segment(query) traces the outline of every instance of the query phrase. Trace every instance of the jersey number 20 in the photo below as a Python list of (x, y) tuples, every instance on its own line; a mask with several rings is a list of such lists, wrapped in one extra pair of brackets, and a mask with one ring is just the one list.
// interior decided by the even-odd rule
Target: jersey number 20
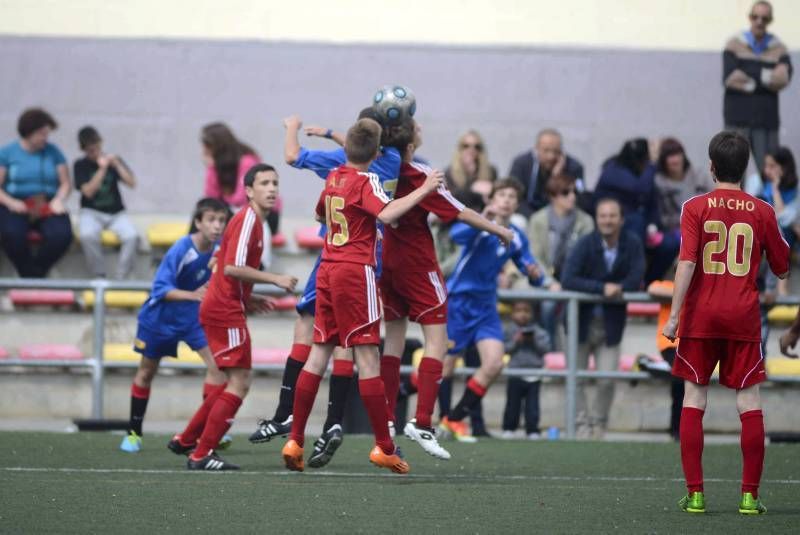
[[(325, 199), (326, 223), (328, 228), (327, 237), (327, 243), (337, 246), (343, 245), (348, 241), (349, 237), (348, 223), (342, 211), (345, 206), (345, 199), (338, 196), (331, 196), (327, 195)], [(339, 225), (339, 232), (333, 233), (333, 223)]]
[[(740, 277), (746, 276), (750, 270), (750, 261), (753, 243), (753, 229), (749, 224), (741, 222), (735, 223), (727, 228), (724, 222), (716, 220), (710, 220), (704, 222), (704, 232), (717, 235), (715, 239), (706, 243), (703, 249), (703, 271), (707, 274), (725, 274), (726, 271), (732, 275)], [(740, 237), (743, 239), (742, 262), (737, 262), (737, 250)], [(712, 260), (712, 255), (727, 251), (726, 262)]]

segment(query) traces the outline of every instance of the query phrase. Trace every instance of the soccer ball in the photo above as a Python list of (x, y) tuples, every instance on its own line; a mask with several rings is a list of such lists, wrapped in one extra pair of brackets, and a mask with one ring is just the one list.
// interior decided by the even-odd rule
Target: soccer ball
[(400, 123), (404, 120), (414, 116), (416, 109), (416, 100), (414, 94), (408, 87), (400, 85), (386, 85), (376, 92), (373, 99), (373, 109), (380, 119), (387, 125), (395, 125)]

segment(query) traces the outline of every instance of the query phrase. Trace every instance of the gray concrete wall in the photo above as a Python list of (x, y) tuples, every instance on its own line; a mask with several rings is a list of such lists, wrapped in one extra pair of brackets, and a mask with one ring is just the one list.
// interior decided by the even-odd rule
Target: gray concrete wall
[[(48, 108), (62, 125), (53, 138), (71, 159), (78, 155), (75, 131), (87, 122), (96, 125), (106, 138), (108, 149), (123, 154), (141, 178), (141, 188), (125, 197), (135, 212), (187, 212), (202, 189), (203, 174), (198, 137), (200, 126), (215, 119), (229, 122), (242, 139), (254, 145), (268, 162), (281, 162), (283, 140), (282, 117), (295, 112), (317, 124), (345, 129), (380, 85), (397, 81), (411, 86), (416, 92), (426, 139), (422, 154), (438, 167), (447, 165), (460, 132), (475, 126), (485, 137), (491, 159), (505, 174), (514, 155), (532, 145), (535, 132), (543, 126), (557, 126), (564, 134), (568, 151), (584, 161), (590, 184), (596, 180), (600, 163), (629, 137), (674, 135), (683, 140), (692, 159), (704, 166), (706, 141), (722, 126), (721, 58), (719, 53), (586, 49), (432, 47), (208, 41), (23, 38), (0, 37), (0, 141), (14, 139), (17, 114), (25, 107), (39, 104)], [(291, 212), (311, 214), (316, 195), (309, 193), (308, 184), (314, 178), (281, 165), (283, 195)], [(800, 151), (800, 131), (795, 122), (800, 106), (796, 82), (782, 94), (783, 142)], [(794, 65), (800, 64), (800, 56), (793, 54)]]

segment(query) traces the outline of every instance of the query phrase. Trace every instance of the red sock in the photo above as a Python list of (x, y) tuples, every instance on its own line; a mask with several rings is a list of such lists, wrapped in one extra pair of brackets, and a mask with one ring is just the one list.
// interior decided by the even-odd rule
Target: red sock
[(431, 427), (431, 421), (432, 415), (438, 394), (439, 387), (442, 377), (442, 371), (443, 365), (441, 361), (428, 357), (423, 357), (420, 363), (418, 381), (418, 397), (416, 415), (417, 425), (423, 427)]
[(197, 447), (191, 456), (193, 460), (199, 460), (208, 455), (210, 451), (216, 448), (222, 438), (230, 428), (237, 412), (242, 403), (242, 399), (232, 392), (224, 391), (219, 395), (208, 416), (207, 423), (199, 440)]
[(393, 422), (395, 419), (397, 400), (400, 386), (400, 372), (401, 358), (396, 356), (387, 355), (383, 355), (380, 360), (380, 377), (383, 383), (385, 391), (387, 404), (386, 406), (388, 419)]
[(145, 388), (139, 386), (132, 382), (131, 391), (131, 396), (135, 398), (142, 399), (149, 399), (150, 392), (150, 388)]
[(372, 426), (376, 444), (388, 455), (394, 454), (395, 446), (392, 440), (389, 432), (386, 405), (386, 395), (383, 383), (380, 377), (374, 377), (372, 378), (359, 380), (359, 391)]
[(292, 412), (293, 418), (291, 432), (289, 438), (296, 441), (302, 448), (304, 444), (304, 438), (305, 428), (317, 394), (322, 377), (302, 369), (299, 375), (295, 388), (294, 399), (294, 403)]
[(184, 430), (180, 435), (180, 443), (185, 446), (190, 446), (195, 444), (203, 432), (210, 412), (218, 397), (224, 392), (226, 384), (221, 385), (217, 385), (216, 389), (211, 391), (191, 419)]
[(221, 387), (223, 392), (227, 384), (226, 382), (221, 385), (204, 382), (202, 395), (204, 400), (212, 393), (216, 391)]
[(756, 499), (758, 496), (758, 490), (762, 473), (765, 453), (765, 433), (763, 419), (763, 414), (761, 410), (751, 410), (741, 414), (740, 418), (742, 427), (740, 441), (743, 459), (742, 492), (751, 492)]
[(681, 414), (680, 431), (681, 459), (688, 492), (703, 492), (702, 454), (704, 445), (704, 435), (702, 422), (704, 411), (693, 407), (683, 407)]
[(290, 352), (289, 357), (299, 362), (304, 363), (306, 362), (310, 353), (311, 349), (311, 345), (299, 344), (293, 344)]
[(467, 388), (473, 391), (478, 397), (482, 398), (485, 396), (488, 389), (487, 387), (480, 384), (474, 377), (470, 377), (470, 378), (467, 382)]

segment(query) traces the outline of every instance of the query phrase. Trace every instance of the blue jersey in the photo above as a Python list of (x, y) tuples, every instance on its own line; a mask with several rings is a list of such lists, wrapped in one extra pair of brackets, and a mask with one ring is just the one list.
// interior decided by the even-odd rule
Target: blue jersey
[[(311, 150), (301, 147), (298, 157), (292, 166), (299, 169), (307, 169), (313, 171), (321, 178), (325, 180), (333, 169), (346, 163), (346, 155), (344, 149), (340, 148), (332, 151), (325, 151)], [(381, 149), (381, 154), (370, 164), (369, 171), (377, 175), (387, 196), (392, 200), (396, 188), (402, 159), (398, 149), (391, 147)], [(320, 233), (322, 237), (325, 233), (325, 225), (323, 223)]]
[(197, 250), (190, 236), (187, 235), (178, 240), (167, 252), (156, 273), (149, 298), (140, 311), (138, 318), (139, 325), (155, 332), (179, 336), (199, 327), (199, 302), (191, 301), (167, 301), (163, 298), (170, 290), (177, 289), (193, 292), (207, 283), (211, 275), (211, 271), (208, 265), (218, 246), (213, 247), (211, 251), (202, 253)]
[[(499, 238), (485, 231), (478, 230), (462, 222), (456, 222), (451, 228), (450, 233), (451, 239), (456, 243), (463, 246), (459, 259), (447, 282), (448, 294), (469, 294), (474, 297), (495, 300), (497, 289), (497, 277), (510, 258), (527, 278), (527, 268), (536, 262), (529, 249), (528, 241), (525, 235), (518, 227), (510, 225), (515, 235), (509, 246), (503, 245)], [(532, 282), (537, 285), (541, 283), (540, 279)]]

